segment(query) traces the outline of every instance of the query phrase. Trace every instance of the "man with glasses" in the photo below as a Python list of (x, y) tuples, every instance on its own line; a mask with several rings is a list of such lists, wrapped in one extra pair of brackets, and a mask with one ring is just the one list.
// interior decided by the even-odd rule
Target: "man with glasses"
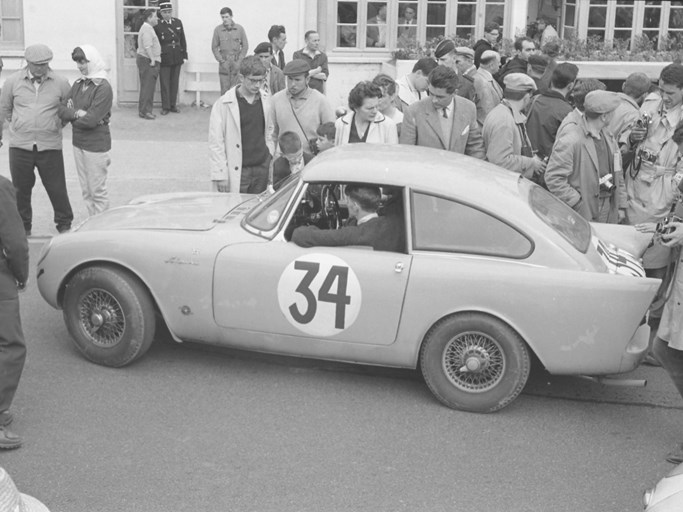
[(266, 78), (266, 69), (258, 56), (244, 57), (240, 65), (238, 79), (240, 84), (230, 89), (215, 102), (210, 116), (209, 139), (210, 167), (213, 190), (219, 192), (260, 193), (266, 189), (268, 182), (268, 175), (273, 152), (267, 135), (272, 131), (269, 121), (269, 102), (261, 97), (260, 89)]
[(482, 54), (486, 51), (497, 51), (497, 42), (500, 35), (500, 28), (498, 24), (494, 22), (488, 22), (484, 28), (484, 37), (476, 42), (473, 47), (474, 53), (474, 65), (479, 69)]

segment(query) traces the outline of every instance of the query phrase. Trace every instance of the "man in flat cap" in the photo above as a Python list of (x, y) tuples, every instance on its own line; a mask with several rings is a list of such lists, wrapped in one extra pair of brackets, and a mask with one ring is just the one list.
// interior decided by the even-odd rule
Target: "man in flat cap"
[(468, 99), (476, 104), (477, 102), (476, 91), (474, 87), (474, 76), (477, 69), (474, 65), (474, 50), (467, 47), (456, 47), (454, 64), (460, 80), (458, 92), (457, 94)]
[(500, 56), (497, 52), (490, 50), (486, 50), (481, 55), (479, 67), (474, 76), (473, 84), (475, 89), (476, 95), (477, 118), (479, 125), (483, 127), (484, 121), (489, 112), (499, 104), (503, 98), (503, 90), (494, 77), (500, 68)]
[(290, 131), (296, 133), (300, 136), (304, 152), (314, 156), (315, 152), (309, 142), (317, 138), (316, 129), (324, 123), (334, 122), (336, 118), (334, 111), (327, 98), (320, 92), (308, 86), (310, 78), (310, 65), (306, 60), (294, 59), (285, 65), (284, 72), (286, 79), (286, 88), (272, 96), (270, 115), (273, 128), (271, 139), (273, 146), (277, 146), (279, 134)]
[(262, 97), (268, 97), (284, 89), (286, 80), (283, 71), (273, 64), (272, 44), (268, 42), (262, 42), (257, 45), (253, 54), (259, 58), (266, 68), (266, 78), (261, 87), (261, 93)]
[(10, 141), (9, 146), (9, 165), (13, 184), (16, 190), (17, 207), (27, 235), (31, 235), (32, 225), (31, 197), (37, 169), (54, 210), (54, 222), (59, 233), (71, 229), (73, 214), (67, 192), (62, 147), (62, 123), (57, 114), (61, 103), (66, 101), (71, 89), (67, 80), (53, 72), (48, 65), (54, 54), (45, 44), (35, 44), (26, 48), (25, 55), (27, 66), (8, 77), (3, 86), (0, 98), (0, 141), (2, 137), (2, 123), (6, 118), (9, 122)]
[(249, 46), (245, 30), (242, 26), (234, 22), (232, 9), (228, 7), (223, 7), (220, 11), (222, 23), (215, 27), (213, 35), (211, 48), (215, 58), (219, 64), (219, 76), (221, 95), (225, 94), (226, 91), (236, 85), (240, 67), (240, 62), (247, 54)]
[(514, 45), (515, 54), (513, 58), (507, 61), (505, 65), (500, 70), (499, 75), (497, 78), (500, 84), (504, 85), (504, 78), (507, 74), (514, 73), (522, 73), (526, 74), (528, 70), (528, 57), (536, 52), (536, 45), (534, 41), (527, 37), (520, 37), (515, 40)]
[(452, 68), (440, 65), (429, 74), (428, 81), (429, 96), (414, 103), (404, 110), (404, 117), (399, 141), (401, 144), (414, 145), (443, 149), (483, 159), (485, 154), (480, 128), (477, 122), (475, 105), (470, 101), (456, 95), (457, 75)]
[(178, 18), (172, 17), (172, 2), (159, 2), (159, 8), (160, 20), (154, 28), (161, 46), (161, 64), (159, 77), (162, 106), (161, 114), (165, 116), (169, 112), (179, 113), (177, 105), (180, 70), (183, 63), (188, 59), (187, 46), (182, 23)]
[(209, 138), (210, 169), (213, 190), (218, 192), (253, 193), (263, 192), (267, 188), (269, 171), (274, 149), (269, 137), (271, 130), (268, 98), (261, 98), (260, 89), (265, 79), (266, 70), (260, 58), (255, 56), (249, 56), (240, 61), (239, 84), (229, 90), (214, 103), (210, 117)]
[[(462, 52), (470, 49), (462, 47), (456, 48), (454, 42), (450, 39), (442, 39), (434, 50), (434, 54), (439, 65), (449, 67), (455, 71), (458, 76), (457, 90), (456, 94), (469, 100), (475, 103), (475, 93), (473, 83), (473, 77), (471, 80), (465, 79), (460, 71), (461, 67), (464, 70), (470, 68), (469, 61), (470, 55), (473, 63), (474, 54), (473, 50), (470, 50), (471, 54)], [(455, 62), (461, 62), (460, 66)], [(456, 50), (460, 50), (460, 55)]]
[(483, 129), (483, 136), (486, 149), (486, 158), (490, 162), (512, 171), (517, 172), (529, 179), (537, 178), (545, 170), (545, 164), (542, 159), (535, 157), (525, 127), (526, 117), (523, 113), (530, 103), (532, 94), (536, 89), (535, 83), (528, 75), (520, 73), (511, 73), (505, 77), (504, 100), (489, 113), (484, 122)]
[(293, 59), (300, 59), (306, 61), (309, 65), (309, 69), (308, 73), (309, 79), (309, 87), (318, 91), (324, 94), (325, 90), (325, 83), (329, 76), (328, 56), (319, 49), (320, 43), (320, 37), (317, 31), (310, 30), (305, 33), (305, 47), (293, 53)]
[(611, 120), (612, 114), (619, 104), (616, 94), (608, 91), (592, 91), (586, 95), (584, 102), (584, 115), (577, 124), (571, 125), (558, 136), (548, 162), (545, 178), (548, 190), (566, 203), (589, 221), (608, 223), (618, 223), (626, 218), (626, 195), (619, 147), (613, 136), (606, 128)]

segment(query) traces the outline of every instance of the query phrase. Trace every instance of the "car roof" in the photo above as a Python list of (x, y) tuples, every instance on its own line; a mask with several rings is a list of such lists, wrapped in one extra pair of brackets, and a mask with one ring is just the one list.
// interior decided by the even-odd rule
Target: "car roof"
[(501, 195), (519, 194), (518, 183), (520, 175), (484, 161), (457, 153), (418, 146), (400, 145), (368, 144), (359, 143), (345, 145), (331, 149), (315, 157), (302, 171), (302, 179), (307, 182), (356, 182), (409, 187), (438, 194), (453, 195), (464, 197), (479, 197), (483, 195)]

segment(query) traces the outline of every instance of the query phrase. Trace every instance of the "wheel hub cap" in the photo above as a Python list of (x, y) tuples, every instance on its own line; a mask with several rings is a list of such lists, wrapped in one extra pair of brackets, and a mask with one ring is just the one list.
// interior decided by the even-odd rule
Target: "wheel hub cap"
[(484, 392), (496, 386), (503, 377), (505, 370), (505, 360), (503, 350), (495, 339), (481, 332), (465, 332), (451, 339), (444, 349), (442, 364), (445, 374), (453, 385), (462, 390), (470, 392)]
[(122, 308), (117, 299), (107, 291), (102, 289), (91, 289), (84, 294), (79, 302), (79, 322), (82, 329), (93, 344), (103, 347), (110, 347), (120, 342), (126, 327), (126, 323)]

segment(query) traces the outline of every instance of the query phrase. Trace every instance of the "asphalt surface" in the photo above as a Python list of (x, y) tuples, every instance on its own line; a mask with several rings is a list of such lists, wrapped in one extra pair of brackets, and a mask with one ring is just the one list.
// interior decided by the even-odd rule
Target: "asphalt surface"
[[(681, 416), (683, 402), (663, 370), (644, 366), (624, 377), (649, 380), (647, 387), (608, 387), (573, 377), (552, 377), (536, 371), (524, 392), (511, 406), (491, 416), (454, 412), (437, 403), (417, 372), (318, 362), (186, 345), (160, 339), (140, 361), (123, 369), (102, 368), (84, 360), (71, 343), (60, 313), (40, 299), (33, 276), (22, 298), (22, 316), (30, 352), (14, 406), (16, 431), (25, 437), (25, 446), (13, 452), (0, 452), (0, 464), (12, 474), (21, 490), (44, 501), (53, 512), (132, 511), (253, 511), (440, 510), (501, 511), (552, 510), (560, 512), (640, 510), (640, 495), (671, 468), (662, 458), (682, 437)], [(136, 108), (115, 110), (112, 128), (114, 139), (109, 186), (113, 207), (144, 193), (208, 189), (206, 141), (209, 111), (188, 108), (150, 122), (138, 118)], [(34, 194), (35, 216), (31, 252), (33, 262), (45, 238), (55, 233), (50, 204), (38, 180)], [(77, 223), (86, 216), (71, 153), (70, 132), (66, 129), (64, 146), (68, 185)], [(0, 149), (0, 174), (8, 175), (6, 146)]]

